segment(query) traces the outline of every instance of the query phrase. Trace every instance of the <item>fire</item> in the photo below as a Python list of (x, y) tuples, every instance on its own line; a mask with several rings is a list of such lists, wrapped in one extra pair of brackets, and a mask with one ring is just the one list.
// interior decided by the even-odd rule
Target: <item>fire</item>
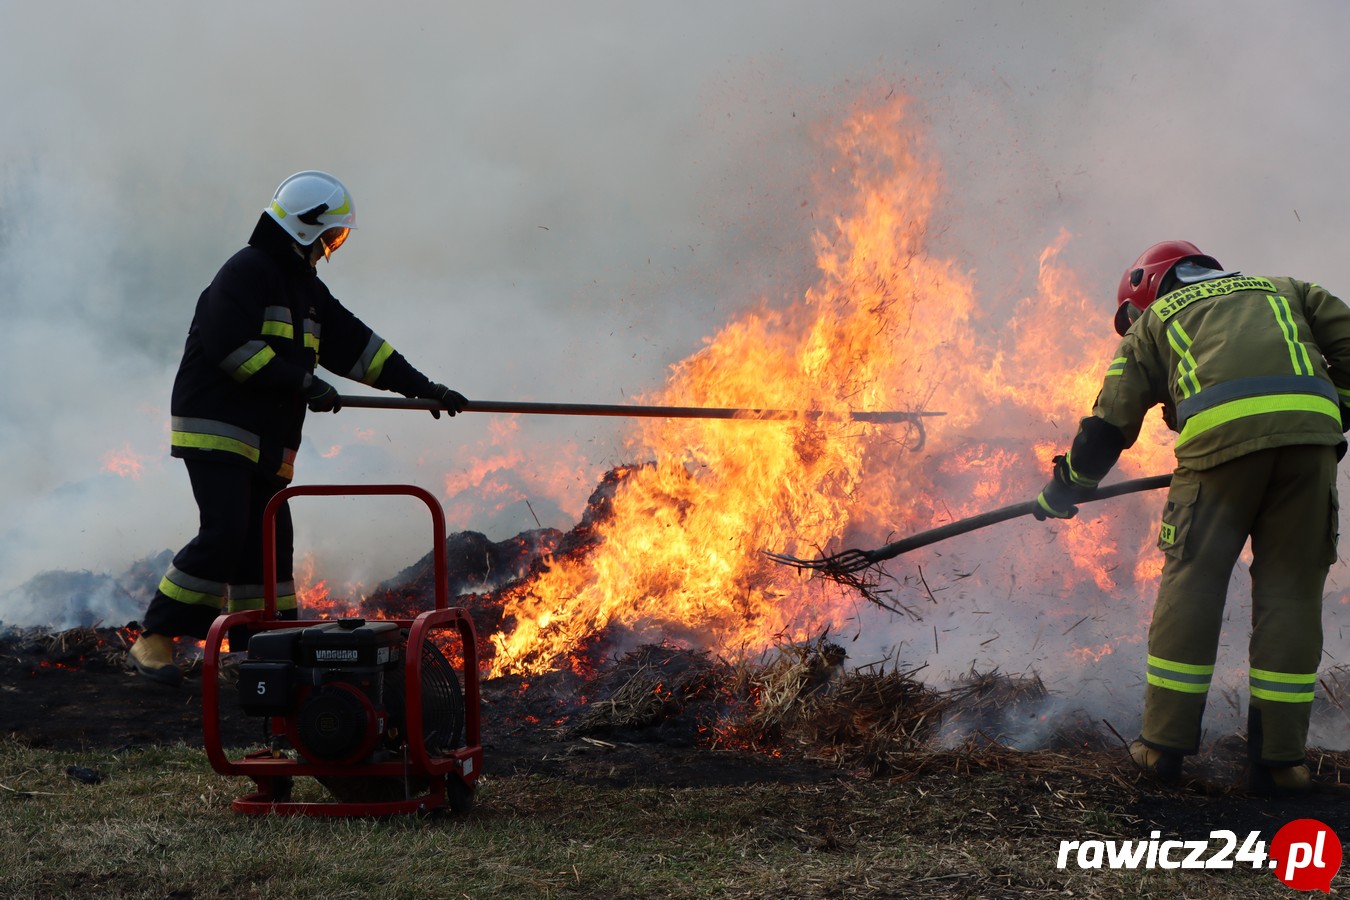
[(1070, 655), (1082, 662), (1087, 663), (1094, 663), (1098, 662), (1103, 658), (1112, 654), (1114, 651), (1114, 646), (1108, 642), (1097, 647), (1087, 647), (1077, 648), (1070, 651)]
[(316, 559), (314, 553), (306, 553), (296, 561), (293, 576), (300, 615), (305, 618), (340, 618), (356, 614), (356, 605), (348, 598), (360, 596), (360, 587), (348, 585), (348, 590), (341, 595), (334, 594), (327, 580), (315, 577)]
[(106, 452), (103, 457), (102, 471), (124, 477), (129, 477), (138, 480), (143, 473), (145, 456), (134, 451), (129, 444), (125, 444), (122, 448)]
[[(923, 452), (913, 452), (916, 436), (895, 427), (831, 419), (768, 424), (698, 420), (647, 420), (630, 444), (635, 458), (652, 460), (623, 479), (613, 500), (613, 516), (599, 525), (601, 544), (586, 557), (556, 560), (546, 573), (507, 596), (506, 619), (514, 629), (494, 635), (494, 674), (536, 672), (567, 665), (588, 636), (617, 625), (635, 640), (674, 639), (723, 650), (757, 652), (782, 639), (796, 640), (840, 625), (857, 606), (839, 587), (767, 562), (759, 552), (766, 547), (805, 557), (844, 546), (867, 546), (1033, 496), (1091, 405), (1114, 344), (1108, 300), (1089, 295), (1058, 259), (1071, 235), (1062, 232), (1040, 255), (1036, 293), (1015, 303), (1002, 319), (987, 307), (968, 266), (934, 253), (928, 235), (942, 196), (942, 175), (904, 98), (892, 97), (853, 112), (833, 139), (844, 196), (824, 198), (831, 225), (814, 236), (817, 280), (786, 308), (763, 303), (727, 324), (698, 352), (674, 366), (666, 386), (645, 402), (684, 406), (943, 411), (945, 417), (929, 419)], [(1145, 539), (1117, 529), (1111, 518), (1085, 511), (1074, 528), (1038, 532), (1057, 564), (1056, 595), (1086, 586), (1104, 592), (1138, 591), (1138, 580), (1155, 576), (1132, 567)], [(1121, 469), (1153, 474), (1171, 469), (1169, 442), (1155, 422)], [(1111, 650), (1100, 646), (1084, 651), (1099, 658)]]
[(458, 471), (445, 475), (443, 481), (444, 495), (450, 499), (446, 506), (447, 521), (453, 527), (470, 530), (485, 511), (494, 513), (514, 504), (524, 504), (534, 514), (531, 497), (545, 497), (567, 509), (584, 508), (587, 492), (594, 486), (591, 466), (575, 445), (553, 446), (554, 465), (545, 469), (534, 469), (524, 452), (514, 444), (520, 430), (514, 416), (491, 421), (489, 428), (489, 439), (467, 454)]
[(333, 601), (330, 597), (326, 579), (322, 579), (306, 588), (297, 587), (297, 600), (307, 610), (311, 609), (321, 611), (331, 608)]

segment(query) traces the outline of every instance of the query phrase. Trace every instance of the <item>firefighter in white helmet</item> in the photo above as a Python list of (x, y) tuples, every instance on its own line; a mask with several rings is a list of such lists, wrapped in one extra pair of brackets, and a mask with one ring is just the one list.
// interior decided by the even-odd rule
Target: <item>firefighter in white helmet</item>
[(1244, 544), (1252, 541), (1252, 629), (1249, 650), (1249, 787), (1264, 792), (1305, 790), (1311, 785), (1305, 747), (1322, 643), (1321, 609), (1323, 585), (1336, 552), (1338, 530), (1337, 463), (1348, 447), (1343, 433), (1350, 418), (1350, 307), (1318, 285), (1282, 277), (1254, 277), (1227, 270), (1188, 241), (1167, 241), (1148, 248), (1120, 279), (1115, 324), (1123, 339), (1109, 364), (1091, 416), (1083, 419), (1069, 452), (1054, 459), (1053, 476), (1037, 499), (1037, 518), (1070, 518), (1137, 437), (1147, 410), (1161, 403), (1165, 423), (1176, 433), (1176, 466), (1159, 529), (1158, 546), (1166, 555), (1148, 639), (1142, 736), (1129, 747), (1132, 761), (1143, 770), (1166, 781), (1180, 777), (1183, 757), (1199, 750), (1203, 709), (1213, 676), (1228, 582)]
[[(317, 275), (316, 266), (344, 244), (357, 221), (351, 195), (339, 180), (321, 171), (302, 171), (284, 180), (259, 218), (246, 247), (227, 260), (198, 300), (171, 396), (171, 453), (185, 461), (199, 514), (200, 530), (174, 557), (143, 617), (143, 631), (128, 654), (129, 666), (156, 683), (177, 684), (182, 676), (173, 656), (174, 638), (184, 635), (202, 639), (223, 607), (233, 611), (263, 606), (262, 514), (270, 498), (290, 481), (306, 412), (338, 411), (338, 390), (316, 374), (316, 366), (376, 388), (438, 402), (452, 417), (469, 402), (460, 394), (427, 378), (336, 299)], [(292, 530), (289, 510), (283, 505), (276, 516), (277, 607), (280, 617), (295, 617), (296, 598), (292, 575)]]

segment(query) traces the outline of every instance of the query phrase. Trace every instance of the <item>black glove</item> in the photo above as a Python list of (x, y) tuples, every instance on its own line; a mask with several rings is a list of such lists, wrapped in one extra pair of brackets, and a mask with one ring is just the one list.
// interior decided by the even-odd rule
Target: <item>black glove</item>
[[(464, 410), (469, 402), (466, 397), (442, 384), (434, 383), (417, 395), (417, 399), (435, 400), (442, 405), (451, 417)], [(435, 418), (439, 419), (441, 410), (432, 408), (431, 413)]]
[(340, 395), (334, 387), (321, 379), (311, 375), (303, 393), (309, 410), (313, 412), (338, 412), (341, 407)]
[(1033, 515), (1038, 521), (1044, 521), (1048, 518), (1071, 519), (1078, 513), (1076, 504), (1091, 496), (1095, 491), (1095, 487), (1087, 487), (1073, 484), (1066, 457), (1060, 454), (1053, 459), (1054, 466), (1052, 477), (1037, 497)]

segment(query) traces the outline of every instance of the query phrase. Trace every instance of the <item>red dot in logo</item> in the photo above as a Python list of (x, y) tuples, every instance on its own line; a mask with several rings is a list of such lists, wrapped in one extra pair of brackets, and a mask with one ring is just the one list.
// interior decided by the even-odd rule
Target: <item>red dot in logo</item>
[(1325, 824), (1315, 819), (1300, 819), (1286, 823), (1273, 837), (1270, 845), (1269, 864), (1279, 879), (1290, 888), (1302, 891), (1318, 890), (1329, 894), (1331, 880), (1339, 870), (1342, 860), (1342, 846), (1335, 832)]

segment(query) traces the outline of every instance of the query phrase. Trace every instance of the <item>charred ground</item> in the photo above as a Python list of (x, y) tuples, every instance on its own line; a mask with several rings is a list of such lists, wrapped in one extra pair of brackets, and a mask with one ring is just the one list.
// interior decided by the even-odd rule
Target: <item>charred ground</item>
[[(699, 743), (700, 721), (692, 710), (639, 726), (588, 724), (582, 697), (585, 685), (577, 676), (563, 672), (527, 680), (510, 677), (489, 680), (482, 685), (482, 735), (486, 772), (498, 776), (537, 774), (618, 784), (639, 783), (683, 786), (764, 781), (826, 781), (841, 776), (837, 770), (809, 761), (756, 752), (709, 751)], [(134, 638), (134, 629), (90, 629), (53, 633), (30, 631), (0, 635), (0, 735), (32, 748), (65, 752), (123, 752), (156, 745), (203, 746), (201, 665), (188, 665), (183, 683), (175, 688), (153, 683), (124, 668), (125, 649)], [(221, 689), (220, 734), (227, 748), (252, 748), (265, 745), (262, 718), (245, 715), (234, 702), (229, 684)], [(227, 681), (231, 673), (227, 665), (220, 676)]]

